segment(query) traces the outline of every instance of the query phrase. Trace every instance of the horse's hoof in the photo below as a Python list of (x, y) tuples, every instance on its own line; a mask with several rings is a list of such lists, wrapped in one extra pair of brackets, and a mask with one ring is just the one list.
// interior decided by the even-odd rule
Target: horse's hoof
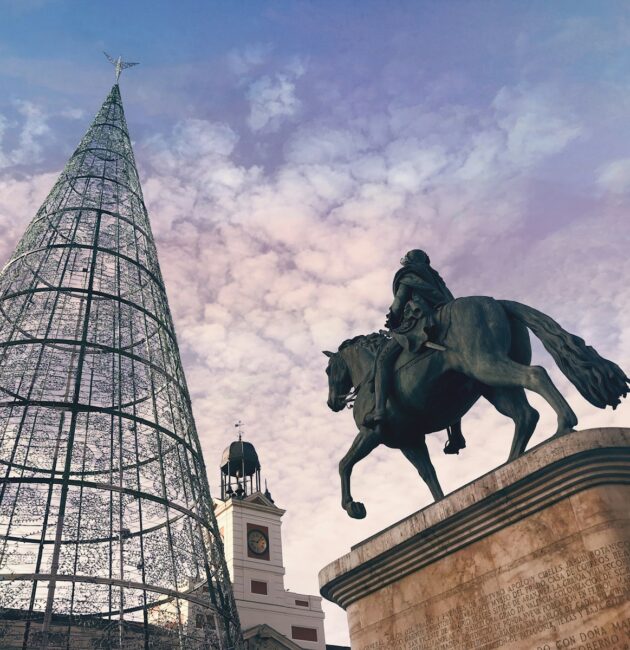
[(443, 452), (448, 455), (454, 454), (459, 455), (459, 451), (466, 448), (466, 442), (463, 436), (455, 439), (449, 439), (446, 443)]
[(344, 507), (344, 508), (350, 517), (358, 519), (366, 518), (366, 509), (363, 503), (357, 502), (352, 501)]

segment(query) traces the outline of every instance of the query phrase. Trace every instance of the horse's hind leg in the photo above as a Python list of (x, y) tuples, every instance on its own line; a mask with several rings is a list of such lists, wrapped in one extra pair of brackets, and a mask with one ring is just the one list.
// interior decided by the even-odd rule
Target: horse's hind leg
[(444, 497), (444, 495), (438, 480), (437, 475), (431, 461), (424, 436), (423, 435), (417, 447), (401, 447), (402, 452), (409, 461), (414, 465), (421, 477), (426, 483), (430, 490), (432, 495), (436, 501)]
[(493, 388), (486, 388), (483, 393), (484, 397), (502, 414), (514, 420), (515, 430), (508, 461), (514, 460), (523, 453), (534, 431), (539, 419), (539, 414), (528, 402), (525, 392), (522, 388)]
[(471, 374), (475, 379), (492, 387), (500, 388), (507, 387), (522, 387), (540, 394), (552, 407), (558, 416), (558, 428), (555, 435), (560, 435), (571, 431), (577, 424), (577, 417), (569, 405), (551, 381), (546, 371), (541, 366), (528, 366), (517, 363), (506, 357), (504, 358), (488, 355), (477, 362), (474, 366)]
[(352, 471), (355, 464), (364, 458), (382, 442), (382, 438), (377, 432), (367, 428), (361, 427), (350, 448), (346, 454), (339, 463), (339, 471), (341, 479), (342, 501), (342, 506), (351, 518), (364, 518), (366, 515), (366, 509), (362, 503), (353, 501), (350, 489), (350, 480)]

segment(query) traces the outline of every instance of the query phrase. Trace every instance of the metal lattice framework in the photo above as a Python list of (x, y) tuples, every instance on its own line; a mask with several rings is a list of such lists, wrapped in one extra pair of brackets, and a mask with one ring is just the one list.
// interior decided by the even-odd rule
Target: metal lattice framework
[(170, 312), (125, 120), (119, 88), (116, 83), (0, 276), (0, 647), (7, 648), (222, 648), (241, 648), (241, 634)]

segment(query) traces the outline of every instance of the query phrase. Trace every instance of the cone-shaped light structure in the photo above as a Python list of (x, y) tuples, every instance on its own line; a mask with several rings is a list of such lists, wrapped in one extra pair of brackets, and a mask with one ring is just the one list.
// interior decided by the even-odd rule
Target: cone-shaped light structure
[(125, 120), (117, 83), (0, 275), (0, 644), (1, 648), (195, 648), (241, 648), (239, 624), (212, 505), (202, 455), (166, 295)]

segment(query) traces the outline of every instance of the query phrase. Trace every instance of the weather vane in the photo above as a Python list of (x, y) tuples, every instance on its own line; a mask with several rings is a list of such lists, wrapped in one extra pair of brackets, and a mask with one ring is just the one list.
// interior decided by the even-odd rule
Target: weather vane
[(243, 440), (242, 439), (242, 435), (243, 431), (242, 426), (243, 428), (244, 424), (240, 419), (234, 426), (238, 429), (239, 441)]
[(137, 62), (129, 62), (123, 61), (121, 55), (116, 59), (112, 58), (106, 51), (104, 53), (106, 57), (115, 68), (116, 83), (118, 83), (121, 72), (125, 69), (140, 64)]

